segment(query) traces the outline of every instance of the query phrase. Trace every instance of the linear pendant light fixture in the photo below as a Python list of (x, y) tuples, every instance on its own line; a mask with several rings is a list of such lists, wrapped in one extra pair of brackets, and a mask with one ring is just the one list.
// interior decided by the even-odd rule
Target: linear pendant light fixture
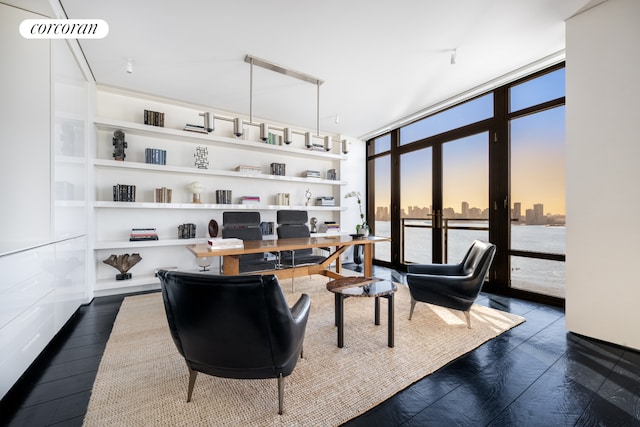
[[(319, 127), (320, 117), (320, 87), (325, 81), (305, 73), (297, 71), (251, 55), (247, 54), (244, 61), (250, 64), (250, 108), (249, 115), (251, 125), (253, 122), (253, 67), (254, 65), (304, 81), (315, 84), (317, 89), (316, 104), (316, 136), (320, 138), (320, 131)], [(260, 125), (260, 138), (265, 141), (268, 139), (269, 127), (264, 123)], [(290, 144), (292, 141), (292, 130), (288, 128), (283, 129), (284, 144)], [(305, 133), (305, 146), (310, 149), (314, 147), (312, 140), (313, 137), (310, 132)], [(325, 137), (324, 147), (326, 151), (330, 151), (332, 145), (326, 140), (331, 137)]]

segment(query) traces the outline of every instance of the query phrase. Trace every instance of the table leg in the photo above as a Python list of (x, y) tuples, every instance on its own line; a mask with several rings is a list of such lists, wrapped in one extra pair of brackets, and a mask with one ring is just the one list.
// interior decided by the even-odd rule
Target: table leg
[(343, 347), (344, 339), (344, 297), (340, 294), (336, 294), (337, 300), (337, 305), (336, 309), (338, 328), (337, 334), (338, 334), (337, 338), (338, 342), (338, 347), (341, 348)]
[(388, 347), (394, 347), (394, 295), (393, 293), (387, 296), (388, 302)]
[(367, 277), (372, 277), (373, 275), (372, 262), (372, 244), (365, 244), (363, 245), (364, 253), (363, 255), (364, 259), (363, 261), (364, 265), (364, 276)]
[(375, 297), (375, 309), (374, 324), (376, 325), (380, 325), (380, 313), (379, 315), (380, 310), (380, 306), (379, 297)]

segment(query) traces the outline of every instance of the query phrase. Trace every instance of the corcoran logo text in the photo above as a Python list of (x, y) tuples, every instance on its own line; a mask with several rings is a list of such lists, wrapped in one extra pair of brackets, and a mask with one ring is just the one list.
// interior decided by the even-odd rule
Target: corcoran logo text
[(109, 31), (109, 26), (104, 20), (98, 19), (27, 19), (21, 23), (19, 29), (20, 33), (24, 38), (35, 39), (78, 39), (82, 38), (89, 39), (100, 39), (105, 37)]

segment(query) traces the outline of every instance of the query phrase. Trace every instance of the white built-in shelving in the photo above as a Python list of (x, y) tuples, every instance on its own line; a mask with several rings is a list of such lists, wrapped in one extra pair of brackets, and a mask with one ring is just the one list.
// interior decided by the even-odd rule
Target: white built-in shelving
[[(184, 246), (189, 244), (206, 242), (206, 238), (186, 239), (175, 238), (175, 227), (182, 222), (198, 222), (199, 237), (208, 218), (220, 218), (225, 210), (249, 210), (264, 212), (265, 221), (272, 221), (277, 210), (308, 210), (313, 217), (338, 219), (345, 208), (339, 206), (319, 206), (302, 204), (282, 205), (263, 203), (279, 192), (298, 192), (297, 200), (303, 201), (300, 195), (310, 187), (315, 194), (340, 194), (340, 188), (348, 184), (344, 181), (299, 176), (305, 169), (335, 169), (339, 172), (346, 155), (314, 149), (309, 150), (290, 145), (272, 145), (260, 141), (226, 137), (215, 133), (207, 134), (166, 127), (160, 127), (110, 118), (100, 117), (94, 119), (100, 149), (91, 162), (93, 173), (96, 178), (96, 199), (91, 204), (94, 214), (96, 231), (93, 246), (96, 258), (96, 296), (126, 290), (140, 290), (158, 286), (158, 280), (154, 273), (158, 265), (175, 264), (182, 268), (196, 269), (197, 265)], [(190, 203), (190, 196), (184, 187), (191, 179), (209, 183), (209, 192), (215, 186), (237, 188), (246, 188), (247, 192), (261, 196), (262, 204), (230, 204), (200, 203)], [(246, 164), (276, 162), (291, 163), (297, 170), (287, 175), (274, 175), (263, 173), (246, 173), (235, 170), (229, 163), (216, 162), (218, 168), (197, 168), (192, 162), (189, 146), (208, 146), (211, 158), (220, 160), (221, 156), (237, 159), (239, 164)], [(104, 267), (102, 261), (109, 253), (140, 252), (143, 258), (140, 265), (132, 268), (133, 279), (120, 281), (114, 279), (115, 271)], [(115, 180), (145, 182), (137, 202), (116, 202), (109, 200), (111, 185), (116, 184)], [(123, 131), (129, 139), (129, 151), (135, 145), (132, 156), (124, 161), (113, 160), (105, 149), (111, 142), (108, 134), (118, 130)], [(163, 165), (143, 163), (140, 157), (141, 144), (154, 145), (153, 141), (171, 153), (172, 164)], [(156, 226), (157, 223), (159, 240), (130, 242), (127, 238), (127, 227)], [(184, 190), (173, 191), (173, 203), (152, 203), (150, 188), (162, 185)]]

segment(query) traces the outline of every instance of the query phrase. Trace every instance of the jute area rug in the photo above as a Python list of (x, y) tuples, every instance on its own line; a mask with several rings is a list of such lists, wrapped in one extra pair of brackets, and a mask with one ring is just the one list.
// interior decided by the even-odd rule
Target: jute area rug
[(349, 298), (345, 300), (345, 317), (344, 348), (337, 348), (337, 332), (334, 323), (334, 295), (325, 289), (328, 278), (321, 276), (296, 278), (296, 292), (292, 294), (289, 279), (281, 283), (291, 306), (303, 291), (311, 296), (311, 311), (305, 335), (304, 359), (300, 359), (292, 375), (285, 379), (284, 414), (278, 415), (277, 380), (237, 380), (198, 375), (191, 403), (186, 402), (188, 379), (187, 369), (170, 336), (160, 293), (128, 297), (123, 302), (101, 362), (84, 422), (85, 426), (333, 426), (356, 417), (449, 362), (525, 320), (518, 316), (477, 305), (472, 307), (472, 329), (468, 329), (462, 313), (422, 303), (417, 304), (412, 321), (408, 320), (410, 297), (407, 286), (399, 285), (395, 298), (395, 348), (387, 347), (387, 299), (381, 299), (380, 310), (381, 325), (374, 326), (374, 301), (370, 298)]

